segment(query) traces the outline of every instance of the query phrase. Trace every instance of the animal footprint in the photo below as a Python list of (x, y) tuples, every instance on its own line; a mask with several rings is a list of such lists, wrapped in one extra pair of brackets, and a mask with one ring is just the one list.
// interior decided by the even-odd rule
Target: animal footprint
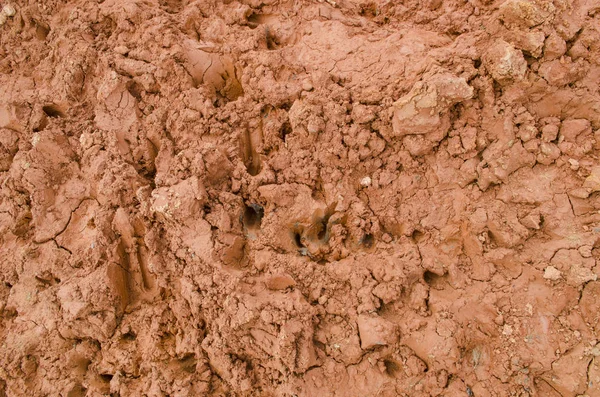
[(334, 203), (326, 208), (316, 210), (313, 215), (309, 223), (305, 224), (296, 221), (291, 228), (291, 235), (294, 245), (302, 255), (306, 255), (312, 258), (319, 258), (329, 250), (328, 243), (330, 236), (330, 230), (332, 222), (332, 217), (334, 213), (337, 203)]
[(120, 234), (121, 239), (117, 247), (117, 251), (122, 269), (125, 270), (127, 294), (130, 303), (153, 294), (156, 286), (154, 275), (148, 270), (148, 250), (145, 244), (143, 236), (144, 232), (144, 226), (139, 222), (134, 222), (133, 227), (124, 209), (121, 208), (117, 210), (113, 223), (114, 229)]
[(257, 149), (258, 148), (262, 147), (262, 132), (260, 128), (256, 128), (252, 130), (246, 129), (240, 134), (240, 154), (248, 173), (252, 176), (256, 176), (260, 173), (262, 166), (262, 161)]

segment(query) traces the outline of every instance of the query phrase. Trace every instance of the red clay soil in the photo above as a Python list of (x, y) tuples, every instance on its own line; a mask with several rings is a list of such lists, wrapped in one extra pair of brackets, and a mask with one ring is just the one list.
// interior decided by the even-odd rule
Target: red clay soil
[(197, 0), (0, 0), (0, 263), (0, 396), (463, 396), (600, 397), (600, 4), (597, 0)]

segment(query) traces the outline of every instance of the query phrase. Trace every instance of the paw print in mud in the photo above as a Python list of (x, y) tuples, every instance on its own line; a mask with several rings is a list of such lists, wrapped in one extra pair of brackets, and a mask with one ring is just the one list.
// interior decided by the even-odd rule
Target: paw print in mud
[(331, 227), (340, 222), (340, 217), (334, 217), (336, 202), (325, 209), (320, 209), (315, 212), (309, 222), (294, 222), (290, 231), (290, 235), (294, 246), (301, 255), (310, 257), (312, 259), (322, 259), (323, 255), (330, 251), (329, 242), (331, 235)]

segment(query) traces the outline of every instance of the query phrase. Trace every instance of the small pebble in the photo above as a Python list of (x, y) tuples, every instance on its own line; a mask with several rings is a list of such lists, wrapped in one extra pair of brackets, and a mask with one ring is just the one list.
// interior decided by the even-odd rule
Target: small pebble
[(372, 180), (369, 176), (365, 176), (367, 177), (362, 178), (360, 182), (361, 186), (366, 187), (370, 186), (372, 182)]
[(4, 6), (2, 10), (2, 13), (9, 17), (13, 17), (16, 13), (16, 10), (12, 5), (8, 4)]
[(121, 55), (125, 55), (129, 53), (129, 48), (121, 45), (114, 48), (114, 51), (119, 54)]
[(553, 266), (547, 266), (544, 272), (543, 278), (555, 281), (561, 278), (561, 272)]
[(568, 161), (570, 165), (570, 168), (575, 171), (579, 169), (579, 162), (577, 160), (573, 159), (569, 159)]

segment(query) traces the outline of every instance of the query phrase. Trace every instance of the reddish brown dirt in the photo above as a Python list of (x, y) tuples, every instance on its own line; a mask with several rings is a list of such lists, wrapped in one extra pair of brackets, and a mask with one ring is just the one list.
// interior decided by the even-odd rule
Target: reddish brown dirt
[(11, 0), (15, 13), (5, 8), (0, 29), (0, 396), (530, 396), (551, 397), (600, 396), (600, 132), (600, 7), (597, 0), (307, 0), (289, 1), (267, 0)]

